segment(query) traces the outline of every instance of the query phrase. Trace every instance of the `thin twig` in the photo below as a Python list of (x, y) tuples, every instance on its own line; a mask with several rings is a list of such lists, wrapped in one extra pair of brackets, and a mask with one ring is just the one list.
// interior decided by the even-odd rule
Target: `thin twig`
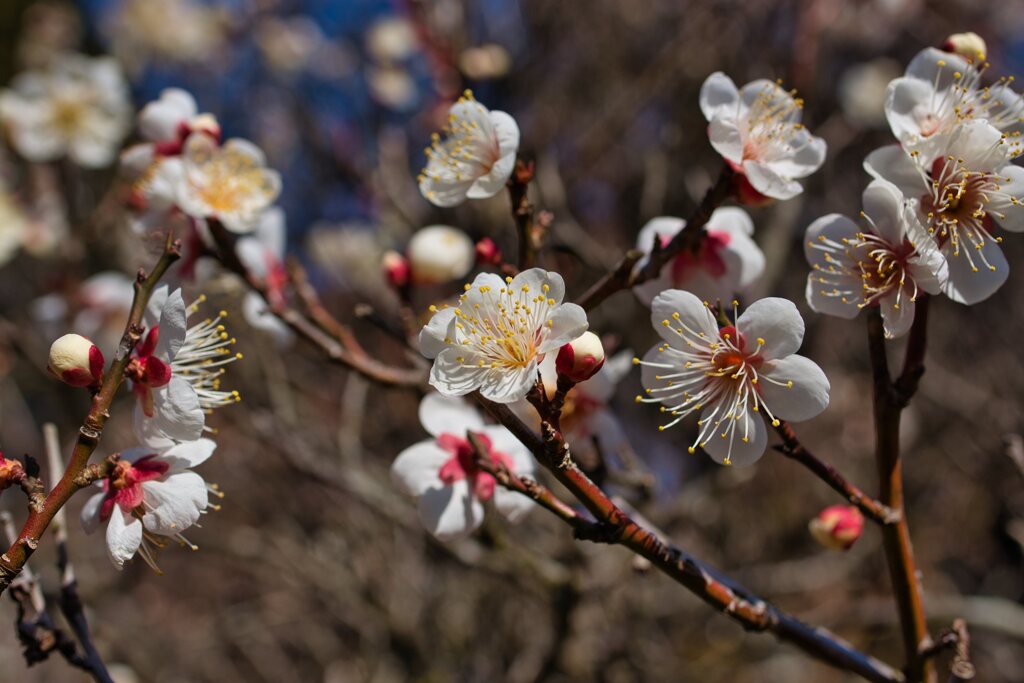
[(721, 173), (687, 221), (684, 229), (677, 233), (669, 243), (663, 247), (656, 241), (652, 247), (648, 260), (644, 266), (638, 269), (633, 268), (640, 258), (630, 251), (616, 267), (590, 288), (576, 303), (589, 311), (618, 291), (630, 288), (657, 277), (668, 262), (685, 251), (696, 253), (703, 244), (707, 234), (704, 228), (713, 213), (733, 192), (733, 171), (727, 166), (723, 166)]
[[(329, 333), (319, 324), (289, 305), (282, 297), (271, 296), (266, 283), (250, 272), (238, 257), (235, 247), (235, 239), (219, 222), (210, 220), (209, 225), (218, 250), (218, 257), (222, 265), (242, 278), (252, 290), (261, 296), (268, 306), (270, 311), (298, 334), (322, 350), (330, 360), (354, 370), (371, 380), (387, 385), (411, 387), (423, 386), (426, 381), (425, 371), (414, 368), (408, 369), (387, 365), (369, 356), (344, 327), (337, 323), (346, 333), (336, 337), (337, 331)], [(326, 310), (321, 307), (321, 311), (326, 314)], [(309, 291), (303, 292), (309, 297)]]
[(784, 455), (803, 465), (823, 481), (846, 498), (849, 502), (857, 507), (865, 516), (882, 525), (893, 524), (900, 520), (902, 514), (869, 496), (851, 483), (833, 466), (820, 460), (800, 442), (791, 426), (786, 421), (781, 421), (775, 429), (784, 442), (774, 448)]
[[(908, 679), (913, 682), (935, 683), (936, 675), (933, 661), (920, 655), (932, 645), (925, 616), (920, 582), (905, 513), (899, 431), (901, 412), (911, 394), (898, 396), (890, 376), (886, 354), (883, 322), (878, 307), (873, 307), (867, 316), (869, 349), (872, 368), (874, 417), (876, 434), (876, 458), (880, 481), (880, 501), (901, 515), (897, 523), (882, 526), (884, 546), (900, 620)], [(910, 335), (922, 340), (915, 344), (908, 344), (908, 355), (904, 365), (904, 376), (923, 373), (924, 331), (926, 317), (916, 317)]]
[[(62, 507), (54, 517), (52, 523), (57, 555), (57, 565), (61, 578), (60, 608), (84, 653), (84, 662), (95, 680), (100, 683), (114, 683), (99, 653), (92, 640), (83, 605), (77, 589), (77, 581), (73, 566), (70, 561), (66, 520), (66, 508)], [(61, 455), (59, 437), (56, 425), (49, 423), (43, 425), (43, 431), (49, 474), (55, 480), (64, 469), (63, 459)]]

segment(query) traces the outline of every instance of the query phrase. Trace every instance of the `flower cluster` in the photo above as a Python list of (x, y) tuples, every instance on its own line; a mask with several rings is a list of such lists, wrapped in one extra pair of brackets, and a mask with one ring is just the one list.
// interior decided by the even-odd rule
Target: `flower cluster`
[(1000, 247), (1000, 231), (1024, 231), (1024, 210), (1019, 199), (1024, 193), (1024, 170), (1011, 162), (1024, 151), (1020, 140), (1024, 99), (1009, 86), (1013, 79), (1001, 79), (992, 86), (984, 85), (985, 45), (976, 35), (953, 35), (941, 49), (926, 48), (911, 61), (904, 76), (892, 80), (886, 92), (885, 113), (897, 143), (873, 151), (863, 163), (868, 173), (885, 184), (873, 183), (864, 194), (866, 229), (858, 230), (849, 220), (833, 215), (821, 218), (808, 228), (807, 255), (813, 269), (808, 284), (808, 299), (814, 310), (851, 318), (859, 307), (880, 305), (888, 336), (899, 336), (909, 329), (918, 292), (941, 293), (962, 304), (976, 304), (993, 295), (1008, 278), (1009, 267)]

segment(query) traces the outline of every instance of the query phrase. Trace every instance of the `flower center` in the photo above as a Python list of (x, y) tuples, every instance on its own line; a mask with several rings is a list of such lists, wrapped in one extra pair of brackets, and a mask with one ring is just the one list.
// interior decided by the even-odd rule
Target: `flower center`
[(201, 182), (191, 181), (196, 192), (202, 201), (215, 213), (235, 213), (243, 210), (255, 201), (269, 202), (274, 196), (273, 188), (269, 184), (263, 171), (251, 157), (229, 147), (218, 149), (202, 166), (203, 177)]
[[(714, 231), (709, 230), (696, 256), (686, 250), (674, 259), (672, 265), (672, 279), (677, 284), (682, 284), (692, 277), (697, 269), (705, 271), (713, 278), (720, 278), (726, 273), (727, 267), (722, 253), (731, 240), (731, 235), (723, 231)], [(661, 238), (663, 248), (669, 243), (671, 239)]]
[(117, 462), (112, 472), (104, 482), (105, 496), (101, 504), (100, 516), (103, 521), (109, 519), (115, 504), (125, 513), (132, 513), (144, 503), (143, 483), (162, 477), (170, 468), (166, 462), (156, 460), (156, 454), (150, 454), (138, 460), (134, 464), (123, 460)]
[[(496, 484), (494, 477), (481, 469), (477, 460), (477, 454), (469, 440), (450, 433), (444, 433), (438, 437), (437, 444), (452, 456), (440, 468), (438, 475), (442, 482), (448, 485), (467, 478), (474, 493), (481, 501), (491, 500)], [(489, 458), (493, 463), (511, 469), (512, 460), (507, 454), (494, 450), (491, 439), (483, 433), (473, 433), (480, 445), (484, 456)]]

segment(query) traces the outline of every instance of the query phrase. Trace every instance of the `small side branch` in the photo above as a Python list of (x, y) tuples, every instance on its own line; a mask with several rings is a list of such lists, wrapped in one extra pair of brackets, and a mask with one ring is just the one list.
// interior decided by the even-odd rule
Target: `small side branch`
[(685, 252), (696, 253), (704, 243), (707, 234), (704, 228), (713, 213), (733, 192), (733, 172), (728, 166), (724, 166), (718, 178), (689, 218), (684, 229), (677, 233), (669, 243), (663, 247), (655, 242), (646, 264), (638, 269), (633, 268), (639, 259), (630, 251), (614, 269), (591, 287), (576, 303), (589, 311), (618, 291), (630, 288), (659, 276), (663, 267), (677, 256)]
[(273, 295), (265, 282), (249, 271), (237, 255), (234, 237), (216, 221), (209, 221), (211, 233), (216, 243), (219, 261), (229, 270), (240, 276), (247, 285), (264, 300), (270, 311), (301, 337), (321, 349), (331, 361), (343, 365), (380, 384), (408, 387), (422, 387), (426, 381), (425, 373), (420, 369), (395, 367), (380, 362), (368, 355), (348, 329), (330, 315), (320, 303), (308, 283), (302, 282), (299, 286), (301, 297), (313, 303), (315, 310), (313, 320), (288, 304), (284, 297)]
[(850, 482), (833, 466), (820, 460), (800, 442), (792, 427), (783, 421), (775, 428), (783, 443), (775, 448), (785, 456), (801, 464), (858, 508), (865, 516), (882, 525), (893, 524), (901, 520), (901, 514), (879, 501), (869, 496)]

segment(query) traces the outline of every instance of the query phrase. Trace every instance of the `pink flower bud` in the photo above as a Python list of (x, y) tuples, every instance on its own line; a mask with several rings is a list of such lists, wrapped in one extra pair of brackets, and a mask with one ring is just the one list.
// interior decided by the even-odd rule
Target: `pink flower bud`
[(78, 387), (97, 387), (101, 384), (105, 360), (102, 353), (91, 341), (77, 334), (67, 334), (56, 340), (51, 346), (47, 369), (54, 375), (67, 384)]
[(984, 61), (987, 53), (987, 47), (985, 41), (978, 34), (971, 32), (953, 34), (948, 37), (941, 46), (944, 51), (956, 54), (968, 60), (975, 63)]
[(409, 263), (402, 255), (394, 251), (387, 251), (382, 258), (382, 269), (387, 280), (390, 285), (396, 288), (401, 288), (406, 286), (409, 282), (411, 271)]
[(11, 485), (18, 484), (25, 478), (26, 474), (22, 463), (16, 460), (6, 459), (0, 452), (0, 490), (4, 489)]
[(494, 241), (490, 237), (485, 237), (477, 242), (475, 246), (476, 257), (479, 265), (500, 265), (502, 262), (502, 252)]
[(582, 382), (590, 378), (600, 370), (605, 360), (605, 353), (600, 338), (595, 334), (588, 331), (574, 341), (564, 345), (560, 348), (556, 360), (556, 370), (560, 376), (564, 376), (576, 383)]
[(862, 514), (856, 507), (845, 505), (835, 505), (822, 510), (809, 524), (809, 529), (813, 537), (824, 547), (835, 550), (848, 550), (862, 534), (864, 523), (864, 518)]

